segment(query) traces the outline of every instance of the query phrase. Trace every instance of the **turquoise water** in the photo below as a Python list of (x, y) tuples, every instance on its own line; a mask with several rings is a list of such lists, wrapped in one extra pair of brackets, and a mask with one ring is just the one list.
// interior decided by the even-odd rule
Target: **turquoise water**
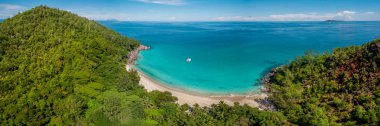
[[(151, 49), (140, 53), (140, 57), (137, 63), (137, 67), (146, 74), (153, 78), (170, 86), (182, 89), (210, 94), (243, 94), (253, 92), (260, 88), (258, 81), (266, 70), (274, 66), (286, 63), (298, 56), (303, 55), (306, 51), (319, 52), (327, 52), (336, 47), (341, 47), (353, 45), (359, 45), (374, 39), (380, 37), (380, 22), (335, 22), (331, 23), (325, 22), (177, 22), (173, 23), (163, 22), (124, 22), (106, 21), (100, 23), (122, 34), (139, 40), (144, 44), (152, 47)], [(193, 62), (187, 63), (186, 61), (187, 56), (191, 58)]]

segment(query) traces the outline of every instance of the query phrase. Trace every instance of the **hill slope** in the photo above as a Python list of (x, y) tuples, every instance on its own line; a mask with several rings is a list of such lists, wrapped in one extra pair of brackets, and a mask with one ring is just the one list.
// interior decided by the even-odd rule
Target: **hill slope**
[(86, 106), (88, 100), (94, 97), (101, 91), (112, 89), (107, 85), (125, 84), (120, 77), (128, 75), (123, 70), (126, 56), (128, 52), (139, 45), (137, 41), (124, 37), (119, 34), (108, 29), (97, 23), (67, 12), (42, 6), (40, 6), (24, 12), (4, 21), (0, 26), (0, 113), (0, 122), (6, 124), (13, 124), (18, 125), (23, 124), (40, 125), (52, 121), (69, 121), (76, 122), (84, 114)]
[(360, 46), (335, 49), (332, 54), (314, 55), (307, 55), (297, 59), (289, 64), (276, 69), (275, 73), (271, 80), (270, 85), (272, 96), (270, 97), (275, 105), (288, 117), (291, 122), (303, 125), (334, 125), (339, 124), (354, 125), (365, 124), (378, 125), (380, 116), (380, 40), (376, 40)]

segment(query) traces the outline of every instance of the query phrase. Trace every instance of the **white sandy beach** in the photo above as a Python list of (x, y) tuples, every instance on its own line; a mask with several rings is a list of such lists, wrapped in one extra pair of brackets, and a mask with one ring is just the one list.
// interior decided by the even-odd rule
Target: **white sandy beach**
[[(267, 95), (266, 93), (255, 94), (251, 95), (232, 95), (228, 96), (224, 95), (217, 96), (219, 95), (205, 95), (193, 92), (191, 92), (174, 88), (166, 86), (150, 78), (146, 75), (141, 72), (137, 71), (140, 77), (140, 84), (149, 92), (154, 90), (171, 92), (172, 95), (178, 98), (178, 103), (181, 104), (187, 104), (192, 105), (197, 104), (201, 106), (211, 106), (209, 105), (220, 103), (218, 102), (223, 101), (227, 104), (232, 105), (235, 103), (233, 102), (238, 102), (241, 104), (246, 104), (250, 106), (255, 107), (262, 108), (263, 106), (256, 100), (260, 99), (264, 99), (268, 96)], [(130, 70), (134, 67), (130, 65), (126, 65), (126, 69)]]
[[(163, 91), (168, 91), (174, 96), (178, 98), (178, 103), (181, 104), (187, 104), (192, 105), (197, 104), (201, 106), (210, 106), (210, 105), (219, 103), (220, 101), (224, 101), (225, 103), (230, 105), (234, 105), (235, 102), (239, 102), (242, 106), (242, 104), (246, 104), (253, 107), (264, 108), (264, 109), (268, 107), (257, 101), (267, 98), (267, 93), (263, 92), (257, 94), (245, 95), (207, 95), (194, 92), (187, 91), (167, 86), (152, 79), (146, 75), (141, 72), (137, 70), (140, 77), (140, 84), (149, 92), (154, 90)], [(131, 55), (132, 59), (136, 60), (138, 55), (137, 55), (140, 50), (149, 49), (149, 47), (143, 46), (139, 47), (139, 49), (135, 50), (137, 52), (132, 52)], [(127, 70), (135, 69), (133, 61), (127, 64), (126, 67)]]

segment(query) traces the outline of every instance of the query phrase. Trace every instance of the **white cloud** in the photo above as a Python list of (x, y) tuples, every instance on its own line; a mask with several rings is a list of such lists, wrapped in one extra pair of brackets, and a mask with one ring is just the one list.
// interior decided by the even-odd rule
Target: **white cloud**
[(356, 14), (356, 12), (352, 11), (339, 11), (341, 12), (331, 13), (320, 14), (318, 13), (305, 13), (285, 14), (275, 14), (267, 16), (262, 17), (242, 16), (222, 17), (218, 17), (213, 19), (213, 20), (220, 21), (320, 21), (332, 19), (337, 20), (352, 20), (356, 19), (354, 17)]
[(159, 4), (170, 5), (182, 5), (186, 3), (182, 0), (134, 0), (137, 1), (147, 3)]
[(281, 15), (271, 15), (268, 17), (272, 20), (285, 21), (298, 21), (296, 20), (306, 21), (319, 20), (328, 19), (334, 16), (335, 15), (329, 14), (322, 15), (314, 14), (283, 14)]
[(355, 14), (357, 12), (351, 11), (340, 11), (342, 12), (338, 12), (338, 14)]
[(131, 20), (130, 15), (129, 15), (125, 13), (120, 13), (108, 12), (110, 13), (102, 12), (78, 12), (78, 15), (85, 17), (89, 19), (96, 20), (114, 20), (125, 21), (129, 21)]
[(317, 14), (319, 13), (299, 14), (290, 14), (274, 15), (270, 15), (269, 18), (273, 20), (286, 21), (316, 21), (332, 19), (337, 20), (353, 20), (354, 18), (353, 16), (357, 13), (353, 11), (341, 11), (336, 13), (335, 13)]
[(18, 5), (6, 4), (0, 4), (0, 9), (3, 10), (19, 10), (24, 8)]
[(0, 19), (7, 18), (8, 18), (14, 15), (23, 10), (25, 9), (22, 6), (10, 4), (0, 4)]
[(243, 16), (234, 16), (230, 17), (218, 17), (213, 20), (222, 21), (256, 21), (265, 20), (268, 18), (266, 17), (259, 17)]
[(347, 19), (350, 20), (354, 19), (353, 16), (354, 15), (357, 13), (353, 11), (340, 11), (342, 12), (338, 12), (336, 16), (333, 18), (337, 18), (341, 20)]
[(177, 20), (177, 17), (173, 16), (168, 19), (173, 21)]

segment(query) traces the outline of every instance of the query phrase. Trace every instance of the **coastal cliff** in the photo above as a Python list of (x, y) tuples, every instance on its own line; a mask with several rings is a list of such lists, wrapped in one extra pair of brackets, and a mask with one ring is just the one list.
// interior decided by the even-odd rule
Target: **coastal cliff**
[(132, 68), (133, 70), (133, 65), (135, 65), (135, 61), (137, 60), (139, 56), (139, 52), (143, 50), (147, 50), (151, 48), (149, 46), (141, 45), (140, 43), (139, 47), (138, 47), (130, 52), (129, 52), (128, 56), (128, 60), (126, 66), (127, 71), (131, 71)]
[(139, 47), (138, 47), (132, 51), (128, 54), (128, 64), (133, 65), (134, 63), (138, 58), (139, 52), (143, 50), (147, 50), (151, 48), (149, 46), (141, 45), (140, 43)]

